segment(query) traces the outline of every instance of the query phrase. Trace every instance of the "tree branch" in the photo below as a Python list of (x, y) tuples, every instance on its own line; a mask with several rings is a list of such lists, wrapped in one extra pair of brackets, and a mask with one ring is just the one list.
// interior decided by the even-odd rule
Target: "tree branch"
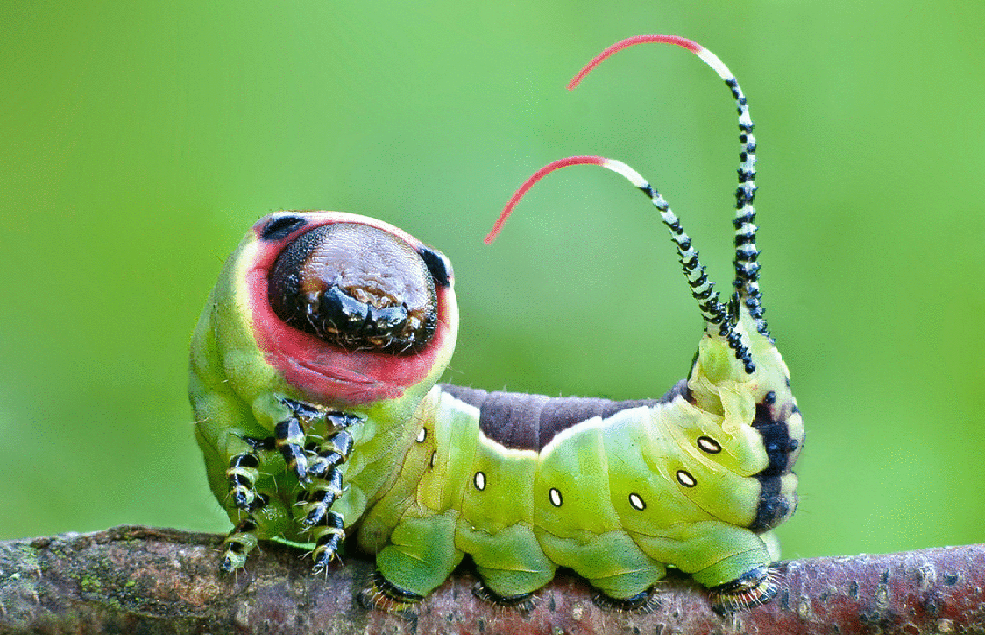
[(713, 633), (854, 634), (985, 633), (985, 545), (931, 549), (887, 555), (805, 559), (781, 564), (782, 590), (770, 604), (723, 618), (712, 612), (702, 589), (681, 575), (660, 584), (656, 609), (646, 614), (605, 611), (594, 604), (587, 583), (573, 575), (561, 575), (537, 594), (533, 610), (497, 607), (475, 598), (470, 591), (476, 579), (467, 570), (457, 574), (409, 614), (399, 615), (363, 608), (356, 599), (374, 568), (370, 561), (353, 557), (326, 577), (313, 576), (301, 550), (265, 542), (260, 553), (252, 554), (246, 571), (232, 576), (218, 573), (220, 536), (137, 526), (119, 526), (106, 531), (0, 542), (0, 633), (91, 633), (108, 631), (152, 633), (461, 633), (466, 634)]

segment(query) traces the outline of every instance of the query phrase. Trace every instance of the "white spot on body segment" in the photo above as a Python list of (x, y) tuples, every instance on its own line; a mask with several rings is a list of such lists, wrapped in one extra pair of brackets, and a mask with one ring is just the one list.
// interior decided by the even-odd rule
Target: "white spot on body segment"
[(556, 507), (560, 507), (563, 503), (563, 499), (561, 493), (558, 489), (554, 488), (550, 488), (549, 493), (549, 499), (552, 505)]
[(711, 454), (716, 454), (721, 452), (721, 445), (715, 440), (710, 437), (704, 436), (698, 438), (697, 444), (700, 449), (706, 453)]
[(422, 443), (426, 440), (427, 436), (427, 430), (426, 428), (422, 428), (419, 433), (416, 439), (417, 443)]
[(480, 491), (484, 491), (486, 484), (485, 474), (481, 471), (475, 473), (473, 480), (475, 488)]
[(678, 481), (682, 486), (689, 487), (693, 487), (697, 485), (697, 481), (691, 474), (686, 471), (682, 470), (678, 470), (676, 473), (676, 477)]

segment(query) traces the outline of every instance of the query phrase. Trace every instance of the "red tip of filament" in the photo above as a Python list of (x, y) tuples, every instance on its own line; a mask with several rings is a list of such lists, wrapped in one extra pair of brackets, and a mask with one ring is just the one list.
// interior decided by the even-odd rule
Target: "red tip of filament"
[(583, 155), (569, 157), (552, 162), (540, 169), (527, 179), (513, 195), (491, 230), (484, 239), (485, 244), (492, 244), (515, 207), (531, 187), (549, 173), (559, 169), (573, 165), (583, 165), (587, 164), (603, 166), (607, 160), (601, 156)]
[(651, 42), (672, 44), (689, 50), (697, 55), (703, 50), (702, 46), (691, 40), (679, 36), (669, 35), (646, 34), (632, 37), (622, 40), (606, 48), (585, 66), (568, 84), (568, 90), (572, 90), (580, 83), (582, 79), (604, 60), (610, 56), (623, 49), (637, 44)]

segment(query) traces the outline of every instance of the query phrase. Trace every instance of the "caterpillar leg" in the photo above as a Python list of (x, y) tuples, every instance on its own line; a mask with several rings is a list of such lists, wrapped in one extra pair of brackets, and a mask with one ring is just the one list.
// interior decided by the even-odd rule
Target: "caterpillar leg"
[(494, 591), (484, 582), (479, 582), (473, 587), (472, 591), (474, 596), (482, 600), (496, 605), (515, 608), (523, 612), (530, 612), (534, 607), (533, 593), (529, 593), (506, 596), (498, 594)]
[(480, 597), (501, 605), (521, 605), (533, 592), (547, 584), (554, 576), (556, 568), (541, 549), (533, 530), (525, 524), (517, 523), (491, 535), (484, 531), (473, 531), (460, 526), (457, 531), (456, 544), (471, 555), (484, 584), (475, 593)]
[(572, 568), (580, 575), (588, 579), (590, 583), (610, 600), (614, 608), (630, 608), (634, 605), (645, 605), (649, 589), (666, 574), (666, 567), (643, 551), (626, 532), (612, 531), (598, 536), (586, 543), (570, 539), (562, 538), (546, 533), (538, 533), (538, 538), (548, 556), (558, 565)]
[(310, 483), (302, 493), (301, 508), (301, 526), (304, 531), (309, 531), (316, 545), (312, 555), (315, 562), (314, 571), (320, 572), (326, 569), (337, 554), (345, 538), (344, 515), (331, 510), (333, 503), (340, 498), (345, 490), (342, 465), (351, 454), (353, 443), (352, 435), (346, 429), (358, 420), (354, 416), (339, 412), (329, 412), (324, 415), (326, 422), (335, 429), (343, 428), (328, 436), (321, 444), (309, 443), (305, 450), (310, 454), (307, 475), (311, 478)]
[(264, 447), (264, 442), (248, 437), (242, 437), (238, 444), (243, 451), (233, 455), (229, 461), (229, 466), (225, 473), (228, 480), (230, 499), (235, 508), (245, 515), (229, 534), (223, 543), (223, 555), (221, 569), (227, 572), (243, 567), (248, 553), (258, 545), (258, 525), (252, 513), (260, 510), (268, 504), (269, 500), (267, 496), (257, 491), (256, 484), (260, 460), (257, 452)]
[[(316, 546), (314, 553), (316, 571), (325, 568), (335, 556), (345, 537), (342, 515), (330, 512), (330, 506), (343, 492), (342, 472), (337, 467), (349, 457), (353, 444), (351, 435), (344, 430), (359, 420), (356, 416), (325, 409), (319, 406), (281, 397), (279, 402), (288, 408), (287, 415), (274, 426), (274, 435), (265, 437), (238, 435), (229, 441), (228, 450), (235, 453), (230, 459), (226, 474), (233, 508), (228, 510), (234, 521), (238, 512), (240, 520), (224, 542), (222, 569), (229, 571), (243, 567), (247, 556), (257, 545), (260, 539), (277, 535), (290, 535), (298, 533), (289, 523), (295, 517), (280, 497), (258, 492), (259, 465), (265, 461), (268, 453), (276, 451), (281, 455), (300, 489), (299, 496), (303, 508), (302, 529), (310, 531)], [(276, 481), (264, 484), (265, 492), (277, 491)], [(320, 443), (307, 440), (312, 437), (328, 439)]]
[(715, 521), (708, 521), (692, 524), (663, 536), (645, 536), (634, 533), (634, 539), (653, 558), (661, 557), (686, 573), (709, 589), (713, 608), (719, 612), (730, 612), (765, 603), (774, 597), (777, 591), (776, 577), (770, 566), (772, 556), (770, 543), (774, 542), (769, 535), (765, 535), (766, 540), (749, 530)]
[(767, 603), (774, 598), (778, 591), (778, 587), (775, 570), (770, 567), (757, 566), (729, 582), (709, 589), (709, 593), (713, 608), (717, 613), (722, 614), (738, 611)]
[(290, 521), (289, 511), (281, 501), (269, 498), (266, 494), (258, 493), (248, 512), (242, 513), (241, 518), (223, 542), (223, 553), (220, 567), (223, 571), (230, 572), (243, 567), (250, 552), (257, 547), (259, 540), (277, 535), (284, 535)]
[(256, 484), (258, 476), (259, 457), (254, 448), (235, 455), (230, 459), (228, 468), (225, 473), (228, 479), (231, 499), (236, 508), (247, 512), (251, 512), (266, 504), (266, 500), (261, 500), (262, 495), (257, 493)]
[(377, 607), (389, 610), (402, 610), (417, 602), (445, 581), (462, 559), (464, 553), (455, 547), (455, 518), (453, 513), (425, 518), (406, 518), (397, 525), (390, 538), (390, 543), (377, 554), (378, 577), (374, 581), (373, 587), (363, 592), (363, 599)]
[(313, 569), (317, 573), (325, 570), (335, 558), (345, 538), (344, 521), (342, 514), (332, 511), (331, 506), (343, 493), (343, 481), (341, 472), (333, 468), (326, 479), (316, 479), (309, 490), (301, 494), (307, 497), (301, 501), (303, 518), (301, 520), (302, 529), (309, 532), (316, 546), (312, 554), (315, 563)]
[(605, 610), (615, 612), (626, 612), (645, 613), (659, 608), (660, 604), (659, 597), (650, 590), (648, 590), (627, 598), (621, 599), (614, 598), (600, 592), (593, 597), (593, 601), (596, 605)]
[(389, 612), (402, 612), (408, 610), (423, 599), (423, 595), (416, 594), (389, 581), (378, 570), (373, 574), (371, 586), (358, 593), (358, 599), (363, 606), (369, 609), (377, 608)]
[(258, 525), (253, 517), (249, 516), (238, 523), (228, 535), (223, 543), (223, 555), (221, 569), (227, 573), (244, 567), (248, 554), (257, 546), (259, 538), (257, 534)]
[(309, 483), (307, 455), (303, 449), (306, 443), (306, 431), (302, 424), (304, 418), (299, 414), (299, 410), (308, 408), (307, 404), (285, 399), (280, 400), (294, 411), (295, 415), (282, 420), (275, 425), (274, 434), (276, 447), (282, 455), (288, 468), (297, 476), (298, 480), (303, 486)]

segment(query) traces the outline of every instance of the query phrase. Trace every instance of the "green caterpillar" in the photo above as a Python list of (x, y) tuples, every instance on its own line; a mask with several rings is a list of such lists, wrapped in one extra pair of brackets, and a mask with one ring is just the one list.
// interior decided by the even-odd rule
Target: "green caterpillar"
[(453, 354), (458, 324), (452, 265), (443, 255), (383, 221), (338, 212), (279, 212), (258, 220), (226, 263), (196, 329), (191, 348), (190, 399), (212, 491), (236, 525), (224, 542), (223, 570), (243, 568), (248, 553), (265, 537), (312, 543), (316, 572), (336, 558), (346, 534), (355, 534), (360, 548), (376, 554), (378, 573), (365, 597), (385, 608), (404, 607), (427, 596), (469, 553), (483, 581), (482, 596), (504, 603), (520, 603), (553, 578), (557, 566), (571, 567), (619, 607), (645, 607), (652, 587), (673, 566), (708, 587), (716, 610), (733, 610), (770, 601), (778, 587), (770, 566), (780, 552), (771, 530), (795, 512), (796, 476), (790, 471), (803, 445), (804, 429), (785, 367), (762, 318), (753, 207), (755, 144), (746, 102), (732, 74), (713, 54), (691, 41), (672, 36), (637, 36), (606, 49), (573, 80), (571, 88), (608, 55), (637, 42), (668, 42), (694, 51), (725, 80), (738, 104), (741, 149), (735, 225), (735, 294), (722, 304), (676, 216), (653, 188), (626, 164), (595, 156), (569, 157), (540, 169), (518, 190), (488, 237), (490, 243), (522, 195), (545, 174), (568, 165), (595, 164), (622, 174), (651, 199), (669, 231), (706, 325), (690, 374), (661, 398), (622, 402), (493, 392), (436, 383)]

